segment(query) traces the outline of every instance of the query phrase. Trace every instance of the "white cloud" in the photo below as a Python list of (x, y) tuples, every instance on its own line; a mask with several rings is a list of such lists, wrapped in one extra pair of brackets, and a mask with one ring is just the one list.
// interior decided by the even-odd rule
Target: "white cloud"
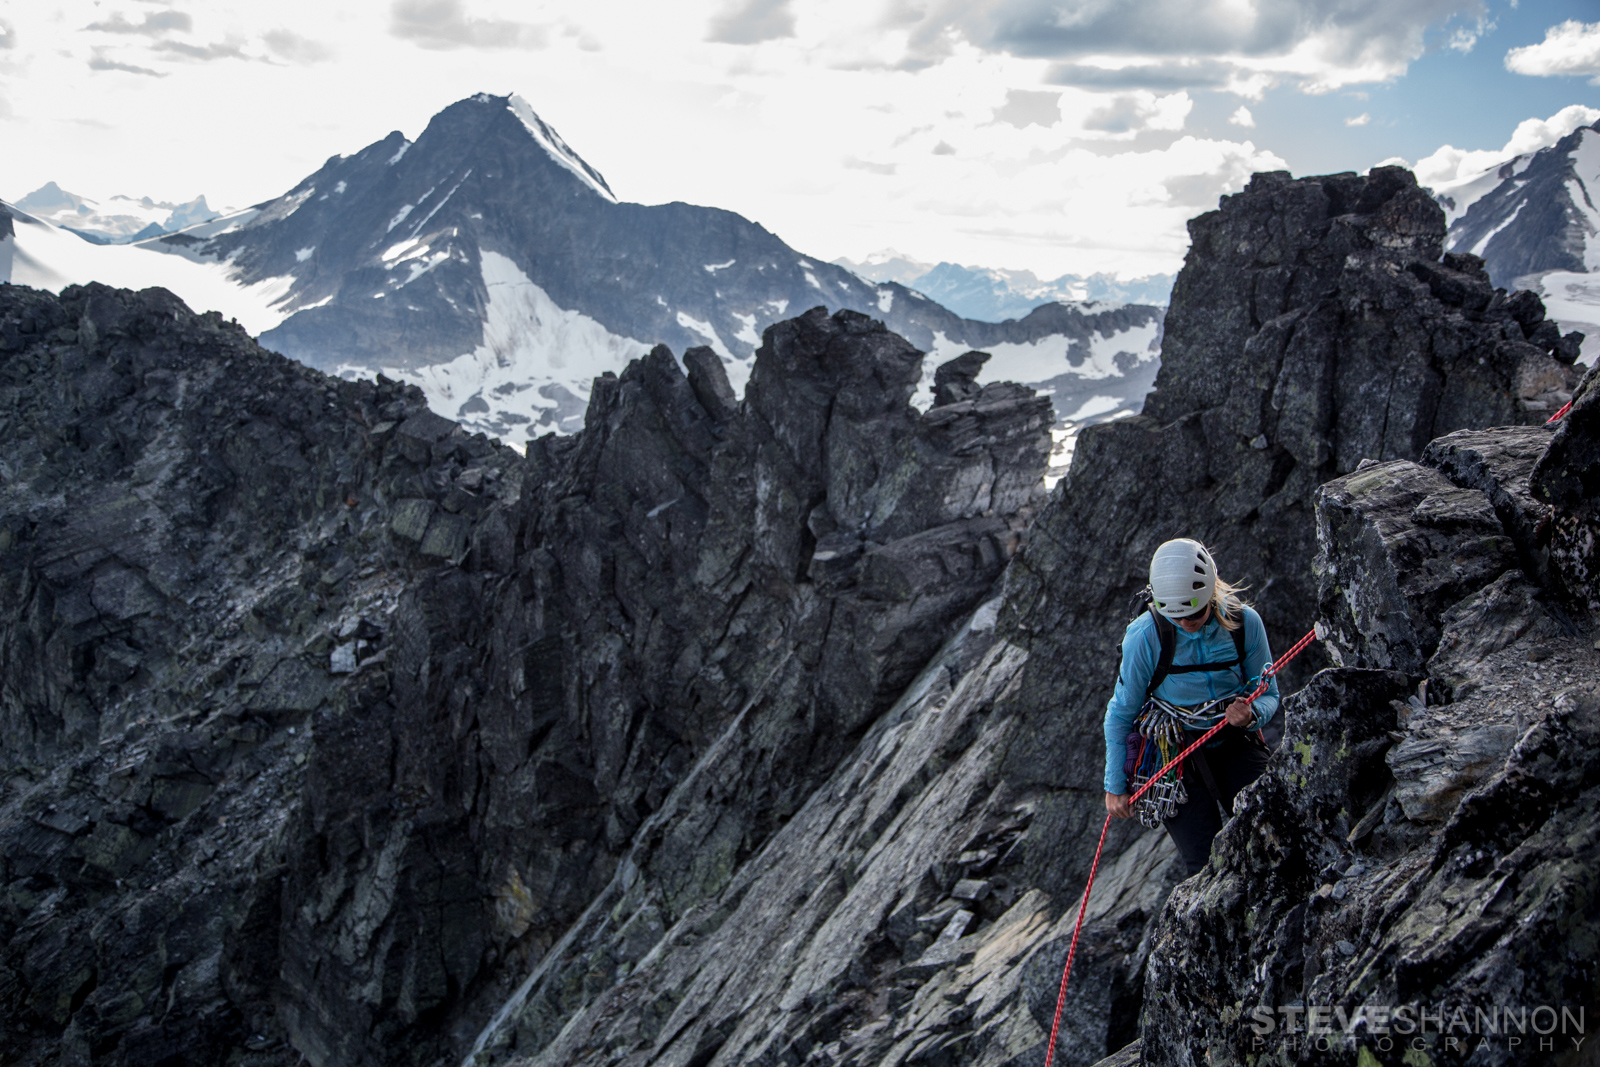
[(1246, 106), (1241, 105), (1228, 119), (1230, 124), (1246, 128), (1254, 128), (1256, 124), (1252, 114)]
[(795, 19), (791, 0), (736, 0), (729, 8), (721, 12), (712, 20), (707, 40), (733, 44), (749, 44), (795, 36)]
[(1484, 0), (1259, 0), (1197, 0), (1181, 4), (1157, 0), (934, 0), (903, 16), (912, 29), (908, 41), (910, 56), (927, 63), (939, 62), (949, 55), (952, 35), (987, 51), (1064, 61), (1052, 70), (1052, 82), (1091, 88), (1140, 88), (1153, 91), (1224, 86), (1266, 75), (1290, 79), (1311, 92), (1326, 92), (1349, 84), (1388, 80), (1401, 74), (1426, 51), (1428, 31), (1442, 27), (1452, 31), (1451, 47), (1469, 48), (1486, 25)]
[(113, 13), (110, 18), (89, 24), (85, 29), (98, 32), (120, 34), (137, 34), (155, 37), (176, 31), (187, 32), (192, 29), (193, 21), (189, 14), (174, 10), (164, 10), (155, 12), (147, 12), (139, 23), (131, 23), (121, 13)]
[(994, 121), (1008, 123), (1019, 129), (1035, 124), (1044, 127), (1052, 127), (1061, 121), (1060, 93), (1047, 91), (1007, 90), (1005, 105), (995, 110)]
[(390, 32), (396, 37), (407, 40), (429, 49), (451, 49), (463, 47), (487, 49), (508, 48), (540, 48), (546, 43), (547, 27), (513, 20), (484, 17), (468, 12), (463, 0), (394, 0), (391, 6)]
[(1600, 85), (1600, 22), (1587, 24), (1570, 20), (1548, 28), (1544, 42), (1509, 50), (1504, 61), (1507, 69), (1516, 73), (1535, 76), (1570, 75), (1591, 75), (1590, 85)]
[[(1184, 135), (1198, 105), (1183, 81), (1208, 78), (1240, 96), (1222, 117), (1295, 70), (1320, 72), (1318, 56), (1091, 54), (1029, 57), (976, 43), (960, 25), (943, 32), (942, 58), (911, 70), (930, 51), (919, 6), (946, 0), (773, 0), (680, 0), (672, 5), (629, 0), (392, 0), (280, 0), (271, 6), (228, 0), (182, 6), (193, 26), (143, 33), (146, 4), (59, 0), (61, 19), (48, 4), (4, 6), (0, 15), (16, 25), (0, 60), (16, 69), (0, 89), (14, 115), (4, 121), (9, 144), (27, 146), (6, 161), (11, 196), (54, 180), (76, 192), (106, 191), (178, 201), (204, 192), (212, 203), (256, 203), (282, 193), (334, 155), (356, 151), (396, 129), (415, 138), (441, 108), (477, 92), (520, 92), (628, 202), (713, 204), (753, 219), (808, 255), (829, 259), (892, 245), (931, 263), (944, 259), (1028, 269), (1046, 277), (1106, 270), (1140, 275), (1177, 268), (1187, 246), (1186, 220), (1244, 184), (1252, 171), (1287, 166), (1238, 123), (1211, 138)], [(84, 31), (116, 10), (139, 32)], [(1052, 69), (1065, 63), (1106, 71), (1049, 82)], [(1173, 85), (1142, 84), (1158, 66), (1179, 71)], [(151, 49), (160, 40), (181, 44), (205, 55)], [(750, 44), (705, 39), (719, 25), (725, 38), (746, 37)], [(352, 93), (351, 85), (381, 85), (383, 92)], [(91, 72), (90, 58), (123, 66)]]
[(1371, 115), (1365, 112), (1360, 115), (1344, 119), (1344, 124), (1348, 127), (1358, 127), (1368, 125), (1371, 121)]
[(1547, 119), (1530, 118), (1521, 122), (1502, 148), (1491, 150), (1463, 150), (1446, 145), (1418, 161), (1413, 169), (1420, 183), (1435, 189), (1478, 175), (1519, 155), (1529, 154), (1552, 144), (1581, 126), (1589, 125), (1600, 119), (1600, 109), (1577, 105), (1569, 105)]
[(332, 49), (314, 40), (304, 37), (285, 28), (277, 28), (265, 32), (262, 36), (263, 41), (273, 54), (282, 59), (292, 63), (314, 63), (331, 59), (333, 55)]
[(1083, 121), (1083, 129), (1090, 131), (1100, 131), (1111, 135), (1131, 137), (1141, 131), (1172, 131), (1181, 130), (1194, 103), (1185, 91), (1160, 96), (1148, 91), (1140, 90), (1114, 96), (1092, 110)]

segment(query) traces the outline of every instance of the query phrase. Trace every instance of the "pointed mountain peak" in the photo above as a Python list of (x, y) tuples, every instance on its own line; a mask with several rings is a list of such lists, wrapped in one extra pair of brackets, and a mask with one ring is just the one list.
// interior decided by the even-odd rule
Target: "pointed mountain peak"
[(555, 130), (536, 113), (528, 102), (520, 95), (498, 96), (482, 93), (471, 98), (473, 102), (504, 107), (512, 113), (533, 139), (557, 163), (606, 200), (616, 202), (617, 198), (601, 174), (573, 150)]
[(94, 202), (86, 198), (64, 190), (55, 181), (50, 181), (15, 202), (16, 206), (26, 211), (47, 213), (65, 210), (75, 210)]

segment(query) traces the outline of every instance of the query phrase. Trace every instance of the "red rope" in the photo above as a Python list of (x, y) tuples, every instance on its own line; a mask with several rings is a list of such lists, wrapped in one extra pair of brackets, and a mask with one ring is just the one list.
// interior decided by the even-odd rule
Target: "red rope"
[(1557, 412), (1548, 419), (1546, 425), (1557, 421), (1567, 414), (1572, 406), (1573, 401), (1569, 400), (1566, 404), (1561, 407)]
[[(1090, 895), (1111, 821), (1111, 816), (1108, 811), (1097, 846), (1080, 906), (1061, 983), (1044, 1067), (1050, 1067), (1059, 1031), (1059, 1025), (1076, 950)], [(1283, 665), (1289, 662), (1314, 640), (1324, 636), (1320, 622), (1283, 655), (1264, 670), (1255, 690), (1243, 699), (1249, 704), (1267, 691), (1271, 679)], [(1165, 765), (1129, 798), (1130, 807), (1172, 768), (1207, 742), (1227, 724), (1225, 717)]]

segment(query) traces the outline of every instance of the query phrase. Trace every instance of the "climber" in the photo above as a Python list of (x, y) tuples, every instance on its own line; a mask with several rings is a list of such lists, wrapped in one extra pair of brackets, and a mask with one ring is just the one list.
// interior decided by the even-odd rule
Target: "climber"
[[(1188, 877), (1205, 867), (1213, 838), (1230, 812), (1236, 795), (1263, 772), (1268, 750), (1258, 731), (1275, 714), (1280, 700), (1275, 677), (1253, 704), (1244, 700), (1271, 661), (1268, 639), (1258, 613), (1238, 597), (1241, 590), (1218, 578), (1211, 554), (1198, 541), (1184, 538), (1160, 544), (1150, 562), (1149, 606), (1125, 628), (1118, 679), (1105, 713), (1105, 805), (1112, 818), (1127, 818), (1137, 813), (1146, 825), (1163, 824), (1180, 853)], [(1224, 717), (1229, 726), (1172, 771), (1133, 806), (1128, 794), (1190, 742)]]

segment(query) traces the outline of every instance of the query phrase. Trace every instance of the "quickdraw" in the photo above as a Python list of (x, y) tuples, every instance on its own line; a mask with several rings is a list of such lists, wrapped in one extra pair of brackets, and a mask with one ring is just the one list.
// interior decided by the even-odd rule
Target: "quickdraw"
[(1185, 734), (1201, 733), (1213, 726), (1225, 707), (1238, 696), (1232, 695), (1192, 708), (1187, 708), (1153, 697), (1143, 706), (1138, 721), (1138, 734), (1143, 738), (1129, 778), (1138, 799), (1133, 805), (1140, 823), (1147, 828), (1159, 828), (1165, 820), (1176, 816), (1178, 806), (1188, 802), (1189, 796), (1183, 779), (1184, 763), (1173, 759), (1183, 747)]
[[(1061, 1016), (1080, 933), (1111, 819), (1108, 812), (1097, 846), (1080, 906), (1061, 983), (1044, 1066), (1050, 1067), (1058, 1035)], [(1251, 704), (1266, 691), (1274, 675), (1313, 641), (1325, 638), (1327, 632), (1322, 622), (1318, 623), (1281, 657), (1264, 669), (1253, 691), (1243, 699)], [(1228, 723), (1223, 719), (1210, 728), (1135, 790), (1130, 800), (1134, 805), (1171, 770), (1208, 741)]]

